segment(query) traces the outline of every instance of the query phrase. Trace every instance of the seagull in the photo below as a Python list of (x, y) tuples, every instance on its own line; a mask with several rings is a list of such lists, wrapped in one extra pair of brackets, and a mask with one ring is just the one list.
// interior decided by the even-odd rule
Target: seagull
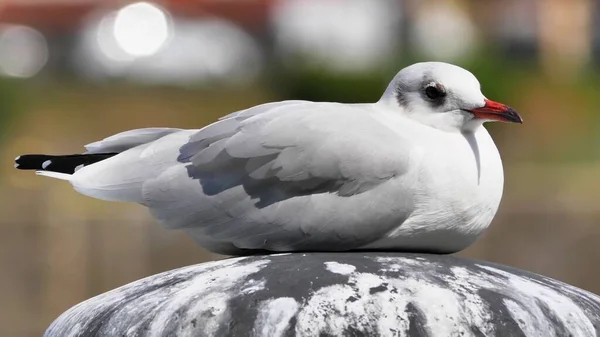
[(70, 182), (75, 190), (86, 196), (109, 201), (138, 203), (148, 208), (153, 217), (165, 228), (183, 230), (199, 245), (213, 252), (228, 255), (246, 255), (261, 252), (384, 250), (448, 254), (467, 248), (490, 224), (501, 202), (504, 180), (502, 163), (498, 150), (483, 124), (490, 121), (522, 123), (522, 119), (514, 109), (485, 97), (475, 76), (463, 68), (443, 62), (424, 62), (411, 65), (398, 72), (377, 103), (351, 104), (294, 100), (267, 103), (229, 114), (201, 129), (148, 128), (125, 131), (85, 146), (86, 153), (70, 155), (23, 155), (16, 158), (14, 167), (25, 170), (35, 170), (37, 174)]

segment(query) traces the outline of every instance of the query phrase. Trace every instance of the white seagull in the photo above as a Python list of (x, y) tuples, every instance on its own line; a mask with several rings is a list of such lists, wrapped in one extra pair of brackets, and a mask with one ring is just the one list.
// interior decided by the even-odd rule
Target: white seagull
[(20, 169), (36, 170), (38, 174), (69, 181), (77, 192), (99, 200), (142, 203), (165, 228), (184, 230), (200, 245), (213, 252), (230, 255), (248, 254), (263, 251), (310, 251), (387, 250), (450, 253), (465, 249), (488, 227), (498, 208), (503, 190), (503, 167), (498, 151), (483, 122), (494, 121), (522, 123), (521, 117), (510, 107), (487, 99), (481, 92), (478, 80), (469, 71), (447, 63), (428, 62), (414, 64), (403, 69), (395, 76), (378, 102), (366, 104), (352, 104), (300, 101), (283, 101), (264, 104), (233, 113), (201, 129), (148, 128), (126, 131), (87, 145), (85, 153), (72, 155), (25, 155), (17, 157), (15, 166)]

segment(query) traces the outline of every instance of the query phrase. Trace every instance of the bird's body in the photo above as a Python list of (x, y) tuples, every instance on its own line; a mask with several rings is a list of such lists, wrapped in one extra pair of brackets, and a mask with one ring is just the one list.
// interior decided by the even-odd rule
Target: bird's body
[[(59, 169), (60, 160), (48, 159), (39, 169), (48, 170), (55, 166), (54, 172), (42, 171), (42, 174), (68, 180), (79, 193), (104, 200), (136, 202), (147, 206), (152, 214), (167, 228), (184, 230), (202, 246), (217, 253), (238, 254), (259, 250), (284, 251), (377, 249), (451, 253), (465, 248), (489, 225), (499, 205), (503, 188), (503, 171), (499, 154), (481, 119), (469, 118), (469, 114), (500, 114), (498, 108), (484, 108), (493, 102), (477, 97), (462, 107), (435, 115), (424, 115), (412, 95), (406, 78), (414, 75), (400, 72), (379, 102), (372, 104), (351, 104), (287, 101), (264, 104), (226, 116), (217, 122), (199, 130), (163, 129), (143, 129), (128, 131), (87, 146), (88, 152), (81, 156), (113, 153), (117, 154), (69, 172)], [(442, 68), (446, 82), (461, 81), (456, 75), (466, 71), (452, 65), (433, 63), (432, 69)], [(479, 82), (468, 76), (462, 79), (470, 87)], [(427, 102), (432, 95), (423, 91)], [(443, 106), (432, 99), (436, 107)]]

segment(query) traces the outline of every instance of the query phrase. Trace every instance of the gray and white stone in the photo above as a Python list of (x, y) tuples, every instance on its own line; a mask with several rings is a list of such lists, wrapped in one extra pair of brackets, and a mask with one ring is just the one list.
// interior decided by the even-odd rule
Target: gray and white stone
[(235, 258), (195, 265), (166, 272), (137, 281), (92, 298), (71, 308), (54, 321), (45, 333), (45, 337), (70, 336), (264, 336), (268, 337), (289, 336), (513, 336), (600, 336), (600, 297), (588, 292), (550, 278), (502, 265), (444, 255), (355, 252), (351, 253), (297, 253)]

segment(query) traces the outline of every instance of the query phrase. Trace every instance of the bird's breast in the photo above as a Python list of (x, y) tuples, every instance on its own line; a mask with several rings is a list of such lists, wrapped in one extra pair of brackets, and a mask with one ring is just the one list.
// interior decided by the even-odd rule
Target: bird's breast
[(503, 188), (503, 169), (498, 150), (486, 130), (482, 128), (477, 133), (465, 135), (448, 135), (447, 139), (442, 139), (443, 145), (433, 145), (428, 148), (431, 155), (424, 157), (424, 163), (419, 180), (423, 189), (429, 192), (421, 194), (424, 198), (421, 204), (424, 208), (421, 212), (440, 213), (446, 213), (445, 220), (446, 226), (454, 226), (461, 231), (478, 234), (489, 225), (499, 205)]
[(388, 234), (387, 238), (371, 245), (378, 248), (432, 249), (438, 252), (454, 252), (466, 248), (489, 226), (499, 206), (503, 188), (503, 172), (501, 160), (495, 145), (486, 130), (481, 127), (483, 131), (472, 135), (440, 134), (430, 143), (421, 142), (415, 149), (412, 160), (416, 165), (414, 173), (416, 182), (413, 186), (414, 208), (409, 218)]

